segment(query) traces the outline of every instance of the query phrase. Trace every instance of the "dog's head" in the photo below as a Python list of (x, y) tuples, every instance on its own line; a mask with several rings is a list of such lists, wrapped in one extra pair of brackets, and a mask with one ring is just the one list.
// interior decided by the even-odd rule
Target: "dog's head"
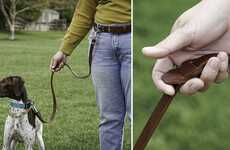
[(0, 81), (0, 98), (6, 97), (17, 100), (23, 100), (23, 101), (27, 99), (27, 94), (26, 89), (24, 85), (24, 80), (19, 76), (10, 76), (5, 78)]
[[(0, 98), (7, 97), (16, 100), (21, 100), (25, 103), (27, 103), (31, 101), (32, 100), (28, 100), (27, 96), (27, 92), (24, 83), (25, 83), (23, 79), (19, 76), (10, 76), (5, 78), (0, 81)], [(30, 124), (35, 128), (35, 114), (31, 109), (28, 113), (28, 119)]]

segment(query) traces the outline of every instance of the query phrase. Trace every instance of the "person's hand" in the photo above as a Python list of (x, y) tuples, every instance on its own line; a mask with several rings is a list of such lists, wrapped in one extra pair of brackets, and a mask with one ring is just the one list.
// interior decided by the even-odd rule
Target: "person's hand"
[(60, 51), (59, 51), (52, 57), (51, 61), (50, 66), (51, 71), (56, 72), (60, 71), (64, 66), (65, 62), (66, 64), (67, 59), (67, 55)]
[[(187, 95), (191, 95), (196, 93), (198, 91), (203, 91), (207, 90), (210, 85), (215, 82), (218, 83), (224, 80), (228, 77), (228, 57), (227, 53), (223, 52), (221, 52), (216, 56), (218, 57), (214, 57), (210, 58), (203, 70), (201, 74), (200, 78), (193, 78), (189, 80), (183, 85), (181, 86), (180, 91), (182, 93)], [(164, 74), (173, 68), (173, 64), (171, 59), (167, 58), (161, 58), (163, 59), (158, 59), (155, 65), (152, 73), (152, 77), (155, 84), (158, 89), (169, 95), (173, 95), (175, 94), (175, 90), (172, 85), (169, 85), (163, 82), (162, 77)]]
[(161, 77), (164, 73), (173, 68), (173, 65), (179, 65), (185, 61), (199, 57), (205, 54), (214, 53), (219, 53), (218, 57), (214, 57), (210, 59), (204, 69), (200, 78), (196, 78), (192, 79), (187, 82), (181, 87), (180, 91), (185, 94), (193, 94), (200, 90), (202, 91), (206, 90), (211, 83), (215, 82), (219, 82), (225, 80), (228, 76), (228, 58), (227, 53), (230, 53), (230, 8), (230, 0), (203, 0), (195, 6), (184, 13), (178, 18), (173, 27), (170, 35), (165, 39), (156, 45), (151, 47), (147, 47), (143, 48), (143, 53), (147, 56), (153, 58), (161, 58), (157, 62), (153, 70), (153, 79), (158, 89), (169, 95), (173, 95), (175, 92), (174, 88), (170, 85), (165, 84), (161, 79)]

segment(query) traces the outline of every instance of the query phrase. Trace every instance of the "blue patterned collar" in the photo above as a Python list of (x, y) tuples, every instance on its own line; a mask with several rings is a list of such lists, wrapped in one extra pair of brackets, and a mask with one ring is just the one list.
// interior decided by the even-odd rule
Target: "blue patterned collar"
[(32, 104), (31, 102), (25, 103), (20, 102), (16, 100), (12, 100), (10, 103), (10, 106), (14, 108), (25, 109), (30, 109), (31, 108)]

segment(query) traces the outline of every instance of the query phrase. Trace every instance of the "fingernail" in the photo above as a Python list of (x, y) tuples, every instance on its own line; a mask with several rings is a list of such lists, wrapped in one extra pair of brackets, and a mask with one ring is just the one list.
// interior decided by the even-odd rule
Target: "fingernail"
[(173, 89), (171, 86), (166, 90), (165, 89), (165, 93), (168, 95), (173, 96), (175, 93), (174, 87)]
[(144, 54), (148, 53), (148, 52), (150, 49), (150, 47), (146, 47), (142, 48), (142, 53)]
[(145, 50), (149, 51), (147, 50), (151, 50), (152, 47), (144, 47), (143, 50), (147, 51)]

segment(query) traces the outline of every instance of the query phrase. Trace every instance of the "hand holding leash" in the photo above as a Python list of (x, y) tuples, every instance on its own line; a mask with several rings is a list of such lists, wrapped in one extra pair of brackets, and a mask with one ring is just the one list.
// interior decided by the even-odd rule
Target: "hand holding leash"
[[(175, 65), (180, 66), (184, 62), (188, 60), (194, 59), (207, 54), (224, 52), (230, 54), (230, 47), (229, 43), (230, 31), (230, 21), (229, 17), (230, 11), (230, 0), (203, 0), (182, 14), (175, 22), (171, 30), (171, 33), (164, 39), (155, 45), (153, 46), (143, 48), (143, 52), (145, 56), (158, 59), (152, 74), (154, 82), (158, 89), (169, 95), (173, 95), (175, 91), (173, 87), (169, 85), (164, 83), (161, 79), (162, 74), (172, 69)], [(209, 61), (206, 68), (200, 77), (189, 80), (180, 90), (182, 93), (191, 95), (201, 90), (203, 91), (207, 89), (211, 83), (216, 82), (220, 82), (228, 77), (227, 68), (227, 64), (228, 59), (226, 54), (219, 54), (222, 56), (216, 56)], [(211, 73), (204, 73), (206, 72), (213, 72)], [(217, 79), (216, 81), (215, 76)]]
[(42, 116), (38, 110), (34, 107), (33, 108), (34, 113), (35, 113), (40, 120), (44, 123), (48, 123), (53, 121), (55, 117), (57, 108), (57, 102), (54, 88), (53, 81), (54, 76), (54, 72), (58, 72), (59, 71), (65, 66), (66, 66), (75, 78), (80, 79), (84, 79), (88, 78), (91, 74), (91, 70), (93, 50), (96, 42), (95, 38), (94, 40), (93, 38), (90, 48), (88, 61), (89, 65), (88, 68), (88, 73), (85, 75), (80, 75), (72, 70), (71, 66), (70, 65), (66, 63), (67, 57), (67, 55), (60, 51), (59, 51), (55, 54), (51, 60), (50, 68), (52, 72), (51, 71), (50, 84), (51, 90), (53, 102), (53, 106), (52, 113), (48, 121), (44, 120)]
[(51, 71), (56, 72), (60, 71), (64, 66), (65, 62), (66, 64), (67, 59), (67, 55), (62, 52), (63, 51), (58, 51), (53, 57), (51, 60), (50, 67)]
[(159, 124), (168, 107), (172, 101), (176, 94), (179, 88), (188, 81), (194, 78), (195, 78), (199, 77), (202, 73), (205, 67), (211, 58), (215, 57), (219, 54), (208, 54), (193, 60), (191, 60), (184, 62), (181, 66), (174, 69), (170, 70), (166, 73), (162, 75), (162, 79), (166, 84), (171, 85), (176, 89), (174, 94), (170, 96), (166, 94), (163, 95), (160, 100), (150, 117), (142, 132), (137, 141), (134, 147), (134, 150), (144, 150), (150, 139), (155, 130)]
[[(178, 90), (182, 93), (191, 95), (201, 90), (207, 90), (210, 84), (225, 80), (228, 76), (228, 69), (229, 61), (227, 53), (230, 53), (229, 45), (230, 29), (230, 21), (228, 15), (230, 11), (229, 7), (230, 1), (226, 0), (203, 0), (180, 16), (176, 21), (169, 36), (154, 46), (150, 47), (145, 47), (143, 50), (144, 55), (153, 58), (158, 58), (152, 73), (153, 80), (158, 89), (159, 89), (165, 93), (160, 100), (150, 117), (135, 145), (134, 150), (144, 150), (147, 144), (163, 116)], [(175, 65), (177, 66), (175, 70)]]

